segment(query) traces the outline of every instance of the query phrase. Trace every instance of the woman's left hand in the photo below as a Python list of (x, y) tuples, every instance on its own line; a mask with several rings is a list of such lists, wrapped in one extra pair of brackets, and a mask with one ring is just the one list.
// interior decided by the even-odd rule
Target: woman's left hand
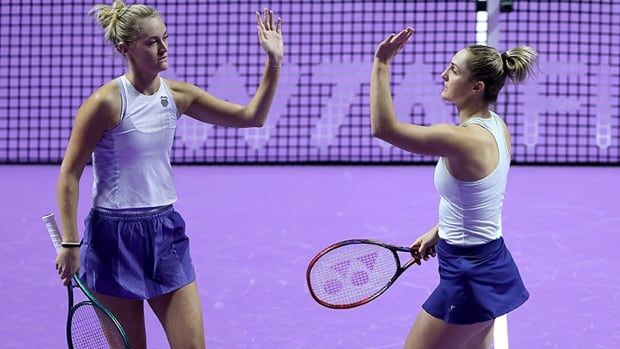
[(256, 11), (258, 35), (261, 46), (269, 57), (269, 65), (280, 65), (282, 60), (284, 51), (282, 35), (282, 20), (279, 16), (276, 22), (274, 19), (273, 11), (265, 8), (263, 16), (258, 12)]

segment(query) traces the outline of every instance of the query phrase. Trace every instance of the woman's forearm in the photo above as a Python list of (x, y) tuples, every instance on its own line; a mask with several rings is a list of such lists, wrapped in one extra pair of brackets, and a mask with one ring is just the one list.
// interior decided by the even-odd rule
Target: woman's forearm
[(280, 74), (280, 66), (281, 62), (276, 60), (271, 59), (265, 66), (262, 78), (256, 93), (246, 107), (245, 110), (249, 117), (252, 121), (251, 124), (260, 127), (265, 123), (274, 98)]
[(57, 198), (61, 221), (61, 232), (63, 241), (72, 242), (76, 242), (80, 240), (77, 230), (77, 210), (79, 194), (79, 177), (69, 173), (63, 173), (62, 170), (58, 180), (57, 191)]
[(433, 233), (436, 236), (438, 236), (439, 223), (434, 226), (434, 227), (429, 230), (429, 232)]
[(383, 138), (396, 121), (391, 94), (390, 81), (390, 65), (379, 60), (375, 59), (372, 69), (370, 89), (370, 106), (371, 118), (372, 136), (379, 138)]

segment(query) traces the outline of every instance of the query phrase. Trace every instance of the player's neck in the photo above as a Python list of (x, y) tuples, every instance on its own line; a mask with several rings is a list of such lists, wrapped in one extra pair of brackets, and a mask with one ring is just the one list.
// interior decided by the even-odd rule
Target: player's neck
[(469, 119), (473, 117), (479, 117), (486, 118), (490, 117), (489, 106), (485, 103), (473, 103), (458, 109), (459, 111), (459, 119), (460, 123), (462, 123)]
[(136, 90), (145, 95), (153, 95), (159, 90), (160, 84), (159, 74), (146, 73), (138, 72), (132, 69), (130, 69), (126, 76), (127, 78)]

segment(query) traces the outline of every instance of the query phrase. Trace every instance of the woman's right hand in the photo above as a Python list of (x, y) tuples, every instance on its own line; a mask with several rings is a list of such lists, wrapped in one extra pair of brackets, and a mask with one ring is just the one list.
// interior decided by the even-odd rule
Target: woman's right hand
[(269, 64), (272, 66), (279, 66), (283, 60), (284, 48), (282, 34), (282, 20), (279, 16), (277, 20), (274, 20), (274, 15), (272, 10), (265, 8), (264, 11), (264, 15), (262, 18), (260, 13), (256, 11), (257, 27), (259, 40), (261, 46), (270, 59)]
[(431, 257), (436, 256), (435, 246), (439, 240), (438, 231), (438, 227), (436, 226), (430, 230), (416, 239), (414, 243), (409, 246), (414, 250), (414, 257), (423, 258), (421, 259), (427, 260)]
[(71, 248), (61, 248), (58, 254), (56, 261), (56, 268), (60, 277), (63, 282), (65, 286), (69, 284), (74, 273), (76, 273), (79, 268), (80, 264), (80, 249), (73, 247)]
[(398, 33), (393, 33), (389, 35), (380, 43), (376, 49), (375, 54), (375, 59), (385, 64), (389, 64), (396, 54), (402, 49), (414, 32), (413, 28), (408, 27), (404, 29)]

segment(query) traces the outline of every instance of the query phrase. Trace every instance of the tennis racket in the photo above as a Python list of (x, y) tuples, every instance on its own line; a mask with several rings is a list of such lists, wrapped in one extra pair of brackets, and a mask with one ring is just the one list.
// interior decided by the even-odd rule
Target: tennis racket
[[(416, 257), (417, 251), (408, 247), (396, 246), (373, 240), (363, 239), (354, 239), (339, 242), (327, 247), (316, 255), (309, 264), (306, 274), (307, 283), (311, 294), (315, 301), (326, 307), (336, 309), (346, 309), (356, 307), (367, 303), (375, 299), (387, 290), (405, 270), (413, 264), (420, 264), (421, 259)], [(410, 258), (403, 266), (397, 252), (407, 252)]]
[[(119, 348), (130, 349), (128, 337), (120, 323), (112, 313), (99, 302), (76, 274), (73, 275), (72, 282), (67, 286), (68, 294), (68, 314), (66, 327), (67, 343), (69, 349), (93, 348), (111, 348), (115, 349)], [(56, 248), (57, 254), (61, 247), (61, 236), (53, 214), (49, 214), (42, 217), (55, 248)], [(77, 300), (74, 296), (74, 288), (79, 288), (82, 292), (85, 298), (74, 304)]]

